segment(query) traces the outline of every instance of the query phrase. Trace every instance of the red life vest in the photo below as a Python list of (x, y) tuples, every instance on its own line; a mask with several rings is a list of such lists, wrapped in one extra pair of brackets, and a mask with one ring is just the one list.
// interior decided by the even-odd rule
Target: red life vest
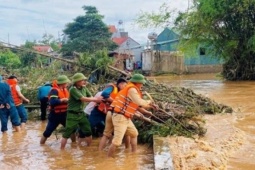
[(22, 100), (19, 96), (17, 91), (16, 88), (17, 84), (17, 80), (15, 79), (7, 79), (6, 82), (10, 86), (13, 100), (14, 100), (15, 106), (21, 105), (23, 101)]
[[(109, 111), (111, 107), (110, 106), (111, 103), (107, 102), (100, 102), (98, 105), (97, 109), (102, 112), (102, 113), (107, 114), (107, 111)], [(105, 89), (111, 86), (113, 87), (113, 89), (110, 95), (110, 99), (111, 98), (114, 100), (118, 93), (118, 89), (116, 85), (112, 84), (110, 84), (106, 86)]]
[(138, 92), (141, 98), (142, 96), (142, 94), (139, 88), (134, 85), (133, 83), (129, 82), (125, 88), (118, 93), (115, 99), (112, 103), (111, 105), (114, 109), (114, 112), (117, 113), (122, 114), (126, 117), (128, 118), (132, 118), (135, 113), (136, 112), (138, 107), (140, 106), (133, 102), (132, 102), (130, 98), (128, 98), (128, 92), (130, 88), (135, 88)]
[[(69, 98), (69, 90), (68, 92), (67, 88), (61, 89), (59, 87), (54, 80), (52, 86), (51, 92), (53, 90), (57, 90), (58, 92), (58, 96), (49, 96), (49, 101), (51, 97), (58, 97), (58, 99), (67, 98)], [(67, 111), (67, 103), (61, 103), (58, 105), (54, 106), (50, 106), (50, 110), (53, 111), (58, 114), (58, 113), (62, 113)]]

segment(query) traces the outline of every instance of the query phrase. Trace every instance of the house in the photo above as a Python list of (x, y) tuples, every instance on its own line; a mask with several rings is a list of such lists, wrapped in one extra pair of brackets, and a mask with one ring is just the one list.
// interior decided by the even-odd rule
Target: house
[(114, 51), (120, 55), (121, 54), (130, 57), (124, 57), (126, 62), (125, 66), (127, 67), (124, 69), (133, 70), (134, 68), (134, 66), (136, 62), (141, 62), (141, 54), (143, 50), (141, 45), (133, 39), (134, 38), (129, 37), (128, 32), (125, 32), (124, 28), (122, 28), (122, 22), (119, 22), (119, 25), (117, 29), (114, 25), (110, 25), (108, 26), (109, 30), (112, 34), (111, 38), (113, 42), (115, 42), (118, 46), (119, 47), (115, 50)]
[[(54, 51), (51, 46), (47, 45), (36, 45), (32, 47), (34, 48), (33, 49), (38, 52), (47, 54), (55, 56), (59, 55), (55, 52)], [(52, 58), (48, 58), (46, 62), (45, 60), (45, 64), (48, 65), (54, 60)]]
[[(192, 55), (187, 54), (183, 54), (184, 59), (183, 61), (184, 66), (183, 68), (185, 69), (184, 72), (195, 73), (216, 72), (220, 72), (222, 68), (222, 61), (221, 61), (214, 57), (210, 55), (205, 47), (204, 48), (202, 44), (196, 49), (195, 48), (196, 53)], [(162, 52), (168, 52), (170, 53), (177, 52), (177, 48), (179, 43), (179, 36), (176, 32), (169, 28), (165, 28), (158, 36), (156, 41), (156, 45), (154, 46), (154, 50)]]
[(36, 45), (32, 47), (34, 48), (33, 49), (38, 52), (44, 53), (48, 53), (53, 52), (53, 48), (52, 50), (51, 46), (47, 45)]

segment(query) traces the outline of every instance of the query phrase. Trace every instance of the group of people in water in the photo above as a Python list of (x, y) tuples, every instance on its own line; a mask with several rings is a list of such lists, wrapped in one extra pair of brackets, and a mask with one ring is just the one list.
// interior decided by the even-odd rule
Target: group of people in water
[(27, 112), (23, 104), (23, 102), (25, 102), (29, 103), (30, 101), (21, 93), (21, 89), (19, 85), (18, 84), (18, 80), (16, 76), (12, 75), (7, 78), (5, 82), (3, 82), (2, 77), (1, 75), (0, 77), (0, 109), (1, 129), (2, 133), (6, 133), (8, 129), (7, 127), (9, 116), (12, 123), (13, 128), (17, 131), (19, 131), (23, 128), (25, 128), (25, 125), (27, 121)]
[[(62, 136), (60, 149), (65, 149), (69, 137), (75, 143), (77, 138), (78, 145), (81, 145), (84, 141), (88, 147), (92, 141), (92, 136), (100, 136), (101, 138), (98, 149), (103, 151), (108, 141), (111, 141), (108, 151), (108, 157), (114, 157), (115, 150), (124, 140), (126, 148), (131, 147), (132, 152), (135, 152), (137, 148), (137, 140), (138, 132), (132, 121), (132, 117), (135, 115), (145, 114), (151, 117), (152, 113), (149, 109), (158, 109), (158, 106), (151, 101), (143, 99), (141, 89), (143, 85), (146, 81), (143, 75), (139, 74), (134, 74), (128, 81), (124, 78), (119, 78), (116, 82), (107, 84), (104, 89), (93, 96), (86, 86), (87, 78), (81, 73), (77, 73), (72, 76), (71, 81), (67, 76), (63, 75), (58, 76), (52, 83), (47, 82), (38, 89), (38, 100), (40, 101), (41, 113), (41, 119), (42, 121), (46, 120), (46, 110), (49, 110), (47, 126), (40, 140), (40, 144), (43, 145), (60, 124), (64, 126), (64, 131)], [(0, 81), (0, 115), (2, 128), (0, 129), (4, 134), (7, 130), (7, 125), (8, 117), (10, 117), (13, 126), (16, 131), (20, 131), (20, 124), (24, 124), (28, 118), (22, 101), (29, 102), (20, 91), (20, 88), (16, 88), (18, 82), (17, 77), (13, 76), (7, 79), (5, 83)], [(19, 100), (22, 104), (17, 104)]]

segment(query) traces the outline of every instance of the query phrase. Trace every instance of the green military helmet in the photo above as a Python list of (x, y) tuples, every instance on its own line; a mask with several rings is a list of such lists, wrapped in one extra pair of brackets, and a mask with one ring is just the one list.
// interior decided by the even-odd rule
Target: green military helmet
[(62, 75), (58, 76), (57, 80), (57, 84), (61, 84), (70, 83), (70, 81), (66, 75)]
[(129, 81), (135, 83), (139, 83), (144, 84), (146, 82), (145, 77), (141, 74), (134, 74)]
[(72, 78), (72, 83), (75, 83), (82, 80), (87, 80), (87, 76), (86, 78), (82, 73), (78, 73), (74, 74), (74, 76)]

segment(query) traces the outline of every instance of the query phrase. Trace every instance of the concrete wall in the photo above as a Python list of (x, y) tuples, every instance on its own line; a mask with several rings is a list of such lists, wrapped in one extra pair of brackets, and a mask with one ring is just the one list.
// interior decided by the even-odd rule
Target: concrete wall
[[(150, 71), (152, 73), (160, 72), (165, 73), (174, 73), (178, 74), (189, 73), (214, 73), (221, 72), (222, 70), (222, 66), (221, 64), (207, 65), (185, 65), (185, 60), (183, 54), (179, 52), (159, 52), (148, 50), (147, 50), (143, 52), (143, 57), (151, 58), (150, 60), (142, 59), (148, 63), (142, 63), (143, 67), (142, 70), (146, 71), (146, 72)], [(147, 66), (151, 64), (147, 62), (152, 62), (151, 65), (151, 70), (148, 70)]]
[(222, 71), (222, 65), (186, 65), (185, 68), (185, 72), (188, 73), (218, 73)]
[(158, 72), (175, 73), (179, 74), (183, 73), (185, 68), (184, 67), (184, 58), (182, 55), (182, 54), (175, 52), (157, 52), (153, 51), (154, 55), (153, 61), (152, 72)]

